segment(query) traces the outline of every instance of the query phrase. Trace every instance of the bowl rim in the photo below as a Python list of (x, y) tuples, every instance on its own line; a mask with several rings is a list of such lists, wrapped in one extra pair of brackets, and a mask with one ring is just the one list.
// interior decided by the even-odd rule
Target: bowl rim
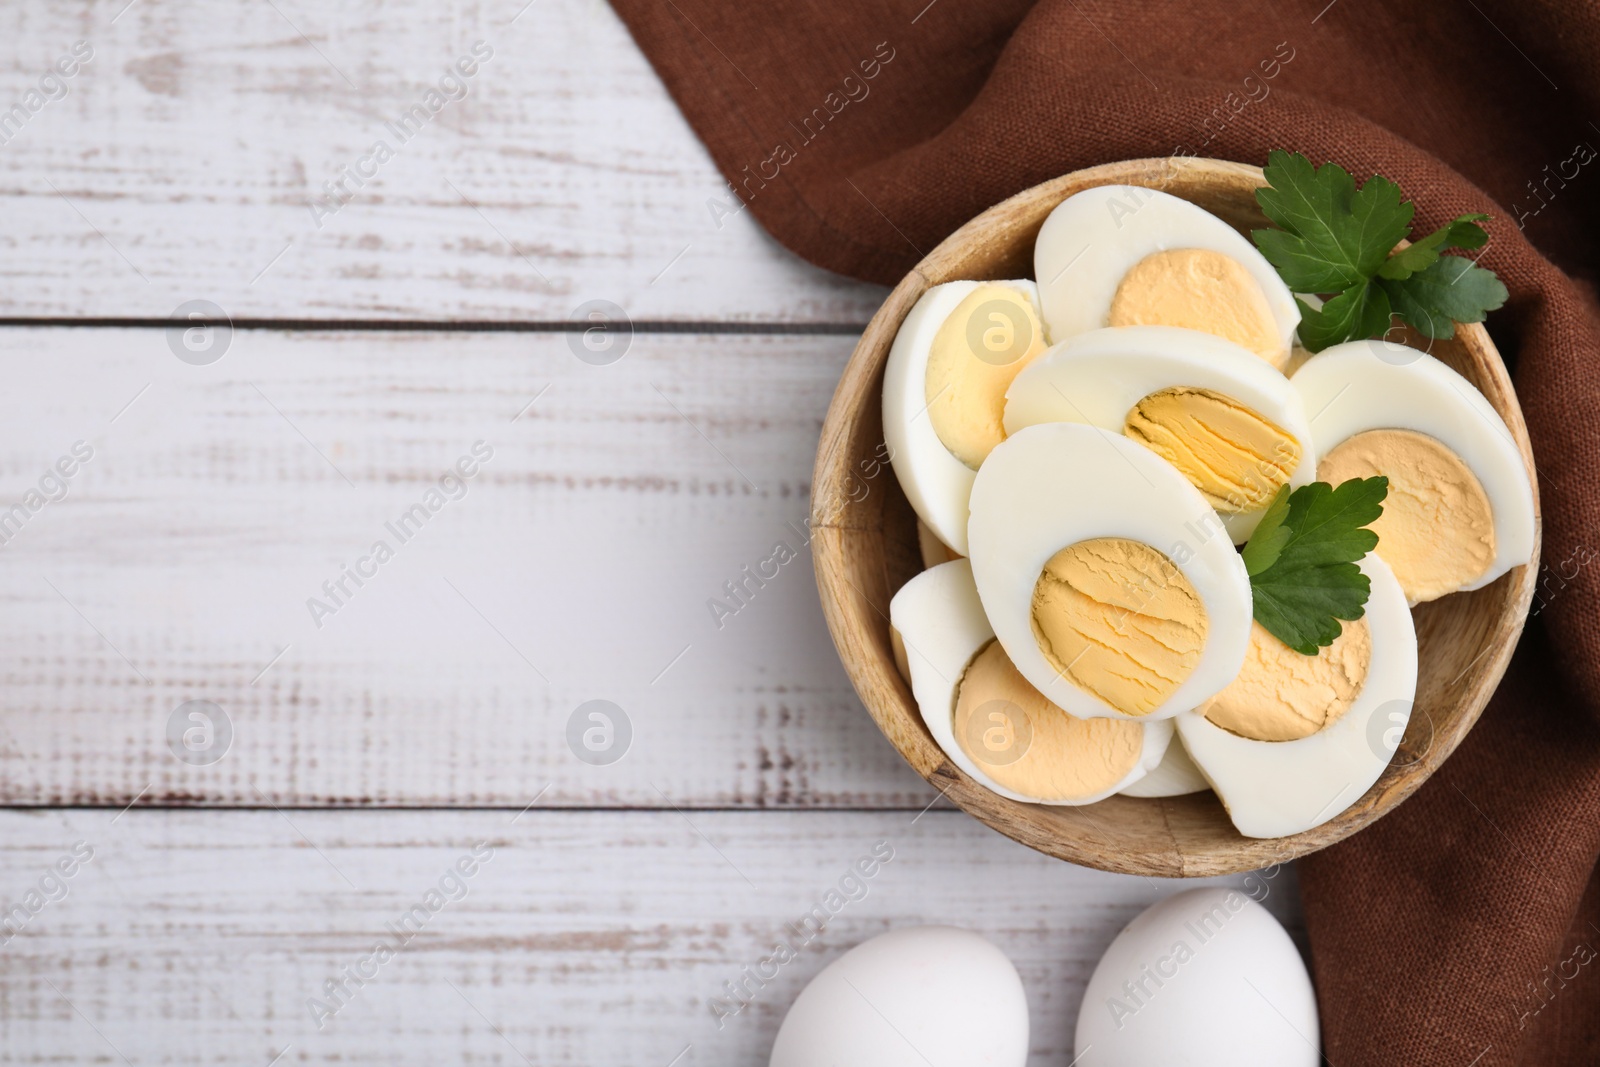
[[(1479, 375), (1475, 384), (1505, 421), (1523, 457), (1533, 489), (1536, 536), (1531, 560), (1490, 584), (1511, 583), (1482, 650), (1456, 680), (1468, 682), (1457, 702), (1462, 707), (1441, 732), (1429, 721), (1429, 735), (1413, 762), (1397, 768), (1393, 759), (1366, 793), (1333, 819), (1302, 833), (1275, 839), (1236, 838), (1217, 848), (1187, 853), (1172, 828), (1166, 799), (1116, 796), (1093, 805), (1048, 808), (1055, 823), (1071, 826), (1073, 833), (1048, 832), (1016, 810), (1042, 808), (1001, 797), (969, 778), (950, 761), (928, 732), (908, 688), (891, 659), (866, 654), (874, 642), (866, 627), (874, 617), (887, 630), (887, 596), (879, 607), (848, 576), (845, 534), (862, 532), (849, 513), (843, 488), (854, 477), (849, 446), (867, 407), (881, 407), (881, 380), (888, 349), (901, 323), (923, 291), (952, 277), (950, 267), (982, 249), (1001, 245), (994, 235), (1009, 219), (1044, 212), (1080, 189), (1109, 184), (1137, 185), (1180, 195), (1194, 187), (1246, 195), (1266, 183), (1259, 166), (1195, 157), (1160, 157), (1107, 163), (1075, 171), (1025, 189), (977, 215), (944, 239), (901, 279), (869, 322), (845, 367), (823, 423), (812, 480), (811, 545), (820, 598), (831, 637), (861, 701), (882, 732), (914, 770), (960, 808), (1001, 833), (1047, 855), (1107, 871), (1148, 876), (1201, 877), (1246, 872), (1301, 857), (1350, 836), (1399, 805), (1442, 765), (1477, 721), (1505, 673), (1531, 608), (1542, 544), (1542, 517), (1530, 439), (1507, 369), (1482, 324), (1458, 325), (1456, 339)], [(1163, 853), (1127, 849), (1091, 813), (1108, 804), (1160, 805), (1172, 851)], [(1412, 739), (1409, 729), (1399, 751), (1406, 751)], [(897, 482), (886, 491), (901, 493)]]

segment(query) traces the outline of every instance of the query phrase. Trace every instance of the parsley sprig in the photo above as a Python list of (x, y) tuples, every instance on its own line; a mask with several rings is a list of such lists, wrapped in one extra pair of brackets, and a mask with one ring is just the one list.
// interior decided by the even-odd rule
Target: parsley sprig
[(1269, 186), (1256, 191), (1257, 200), (1267, 217), (1280, 229), (1252, 231), (1254, 242), (1293, 292), (1327, 296), (1320, 310), (1297, 298), (1302, 316), (1299, 340), (1312, 353), (1344, 341), (1383, 336), (1395, 315), (1429, 338), (1452, 338), (1455, 324), (1480, 322), (1507, 300), (1507, 289), (1492, 272), (1463, 257), (1444, 253), (1445, 248), (1478, 249), (1488, 241), (1484, 214), (1464, 214), (1398, 252), (1394, 246), (1410, 236), (1414, 206), (1389, 179), (1375, 175), (1358, 188), (1349, 172), (1331, 162), (1316, 168), (1306, 156), (1275, 149), (1264, 170)]
[(1314, 482), (1291, 491), (1282, 486), (1241, 553), (1252, 586), (1254, 618), (1287, 646), (1305, 655), (1316, 655), (1320, 647), (1331, 644), (1342, 633), (1342, 621), (1362, 618), (1371, 583), (1356, 564), (1378, 544), (1378, 535), (1367, 527), (1382, 514), (1389, 479), (1381, 476), (1345, 481), (1336, 488), (1325, 482)]

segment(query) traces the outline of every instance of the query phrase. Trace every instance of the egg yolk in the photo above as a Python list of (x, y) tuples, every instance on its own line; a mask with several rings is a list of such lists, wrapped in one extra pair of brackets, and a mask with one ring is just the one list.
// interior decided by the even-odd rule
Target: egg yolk
[(1114, 296), (1108, 320), (1110, 326), (1163, 325), (1192, 329), (1225, 338), (1258, 355), (1281, 371), (1290, 356), (1263, 289), (1246, 268), (1235, 259), (1222, 253), (1199, 249), (1174, 249), (1147, 255), (1124, 276)]
[(1031, 625), (1045, 659), (1063, 677), (1125, 715), (1144, 715), (1164, 703), (1198, 665), (1208, 630), (1208, 617), (1197, 591), (1168, 556), (1141, 542), (1120, 538), (1099, 538), (1076, 543), (1052, 555), (1037, 581), (1032, 598)]
[(1008, 286), (983, 284), (963, 299), (936, 332), (928, 359), (925, 381), (928, 416), (941, 443), (966, 466), (976, 470), (994, 447), (1006, 438), (1003, 423), (1006, 391), (1017, 374), (1045, 348), (1044, 332), (1028, 294)]
[(1138, 402), (1125, 418), (1124, 434), (1171, 462), (1220, 513), (1250, 512), (1265, 506), (1288, 480), (1302, 459), (1301, 445), (1288, 433), (1248, 407), (1210, 390), (1181, 387), (1154, 392)]
[(1379, 537), (1377, 553), (1391, 568), (1410, 604), (1430, 601), (1469, 585), (1486, 573), (1496, 557), (1496, 541), (1491, 504), (1479, 480), (1456, 454), (1435, 438), (1410, 430), (1384, 429), (1355, 434), (1338, 445), (1318, 462), (1318, 479), (1336, 485), (1348, 479), (1385, 475), (1390, 482), (1381, 517), (1369, 526)]
[(1310, 657), (1288, 647), (1255, 621), (1242, 668), (1232, 683), (1197, 709), (1212, 723), (1235, 734), (1260, 741), (1290, 741), (1309, 736), (1332, 725), (1347, 712), (1361, 691), (1371, 660), (1371, 634), (1366, 618), (1344, 622), (1339, 638)]
[(1027, 683), (997, 641), (991, 641), (973, 659), (960, 681), (954, 712), (954, 734), (963, 751), (994, 781), (1021, 794), (1043, 800), (1071, 800), (1111, 790), (1132, 771), (1142, 753), (1144, 727), (1139, 722), (1111, 719), (1079, 719), (1067, 714)]

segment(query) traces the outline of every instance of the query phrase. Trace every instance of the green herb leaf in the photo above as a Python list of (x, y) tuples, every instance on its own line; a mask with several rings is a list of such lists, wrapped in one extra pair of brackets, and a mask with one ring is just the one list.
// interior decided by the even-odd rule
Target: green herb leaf
[(1292, 291), (1304, 293), (1338, 293), (1371, 278), (1383, 265), (1393, 247), (1408, 234), (1414, 207), (1401, 200), (1400, 189), (1386, 178), (1374, 175), (1357, 192), (1353, 177), (1334, 162), (1315, 168), (1307, 157), (1275, 149), (1264, 172), (1270, 186), (1256, 191), (1257, 200), (1267, 217), (1282, 229), (1252, 231), (1252, 238)]
[(1461, 216), (1404, 249), (1391, 255), (1378, 272), (1379, 277), (1400, 281), (1438, 261), (1443, 248), (1456, 247), (1470, 250), (1482, 247), (1488, 240), (1487, 232), (1478, 223), (1488, 220), (1489, 216), (1482, 214), (1469, 214)]
[(1492, 273), (1458, 256), (1442, 254), (1445, 248), (1476, 249), (1487, 244), (1486, 214), (1463, 214), (1398, 252), (1393, 247), (1409, 235), (1414, 209), (1390, 180), (1375, 175), (1358, 189), (1351, 174), (1332, 162), (1316, 168), (1306, 156), (1275, 149), (1263, 171), (1269, 185), (1255, 192), (1262, 210), (1280, 229), (1252, 231), (1253, 241), (1293, 292), (1330, 297), (1319, 311), (1301, 301), (1300, 342), (1313, 353), (1349, 340), (1383, 336), (1396, 315), (1428, 337), (1442, 339), (1454, 336), (1454, 324), (1479, 322), (1507, 300), (1507, 290)]
[(1403, 279), (1382, 279), (1379, 283), (1387, 293), (1393, 310), (1425, 336), (1437, 339), (1453, 337), (1455, 323), (1482, 322), (1489, 312), (1502, 306), (1508, 297), (1508, 290), (1495, 274), (1462, 257), (1445, 255), (1426, 268)]
[(1289, 510), (1288, 503), (1289, 489), (1286, 484), (1278, 492), (1262, 516), (1241, 554), (1248, 573), (1252, 578), (1271, 567), (1277, 560), (1293, 532), (1285, 523)]
[(1378, 544), (1377, 534), (1366, 528), (1382, 514), (1388, 479), (1381, 476), (1365, 479), (1351, 479), (1336, 487), (1317, 481), (1293, 491), (1281, 488), (1242, 553), (1251, 580), (1255, 620), (1291, 648), (1305, 655), (1316, 655), (1319, 648), (1331, 644), (1342, 633), (1342, 620), (1360, 619), (1370, 592), (1370, 582), (1356, 564)]
[(1335, 344), (1384, 334), (1391, 324), (1391, 301), (1386, 291), (1375, 283), (1362, 282), (1329, 299), (1320, 310), (1312, 308), (1304, 301), (1296, 297), (1302, 316), (1299, 332), (1301, 344), (1314, 354)]

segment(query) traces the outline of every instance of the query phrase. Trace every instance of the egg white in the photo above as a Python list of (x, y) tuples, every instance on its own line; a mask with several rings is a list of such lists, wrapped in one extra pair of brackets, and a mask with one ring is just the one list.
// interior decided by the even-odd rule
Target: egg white
[(1292, 741), (1261, 741), (1242, 737), (1213, 724), (1198, 711), (1179, 716), (1176, 724), (1186, 750), (1219, 796), (1238, 832), (1250, 838), (1276, 838), (1303, 832), (1327, 822), (1353, 805), (1381, 775), (1396, 749), (1410, 715), (1416, 691), (1418, 664), (1417, 642), (1409, 605), (1390, 568), (1373, 552), (1359, 563), (1372, 585), (1365, 612), (1371, 639), (1371, 659), (1366, 677), (1351, 707), (1333, 724), (1312, 735)]
[(1158, 798), (1178, 796), (1208, 790), (1210, 786), (1182, 745), (1181, 739), (1175, 739), (1167, 748), (1161, 763), (1142, 778), (1121, 790), (1123, 795), (1145, 798)]
[[(1229, 684), (1239, 670), (1247, 651), (1252, 617), (1251, 589), (1243, 562), (1200, 492), (1166, 461), (1118, 433), (1079, 423), (1052, 422), (1023, 428), (993, 449), (974, 482), (969, 527), (969, 555), (979, 597), (997, 638), (1021, 674), (1053, 703), (1079, 718), (1106, 717), (1153, 721), (1168, 718), (1194, 707)], [(1208, 633), (1197, 667), (1160, 706), (1145, 715), (1127, 715), (1057, 674), (1039, 647), (1030, 622), (1034, 589), (1047, 561), (1060, 550), (1081, 541), (1108, 537), (1135, 540), (1165, 553), (1194, 587), (1208, 615)]]
[(1125, 275), (1144, 258), (1157, 252), (1192, 248), (1224, 254), (1239, 262), (1261, 287), (1281, 338), (1283, 352), (1288, 352), (1301, 317), (1293, 296), (1274, 268), (1244, 235), (1216, 216), (1187, 201), (1153, 189), (1110, 184), (1085, 190), (1066, 199), (1049, 214), (1035, 244), (1035, 268), (1047, 337), (1055, 343), (1083, 332), (1107, 326), (1114, 296)]
[(890, 619), (905, 656), (904, 666), (921, 716), (938, 745), (955, 765), (986, 788), (1012, 800), (1058, 806), (1075, 806), (1095, 802), (1130, 786), (1160, 764), (1174, 733), (1170, 721), (1145, 722), (1142, 753), (1133, 769), (1116, 784), (1094, 795), (1068, 800), (1042, 800), (1014, 791), (992, 780), (961, 747), (954, 733), (954, 715), (961, 679), (973, 659), (995, 636), (980, 603), (969, 560), (960, 559), (925, 570), (905, 585), (890, 602)]
[(883, 428), (896, 476), (915, 512), (942, 543), (965, 556), (968, 501), (975, 473), (945, 447), (932, 424), (926, 392), (927, 368), (935, 335), (961, 302), (982, 284), (1000, 285), (1024, 292), (1038, 314), (1037, 286), (1029, 280), (986, 282), (961, 280), (935, 286), (923, 294), (905, 318), (895, 338), (886, 363), (883, 390)]
[[(1295, 488), (1315, 480), (1316, 450), (1300, 396), (1285, 377), (1254, 354), (1226, 339), (1183, 328), (1160, 326), (1106, 327), (1083, 333), (1050, 347), (1020, 372), (1009, 387), (1003, 423), (1008, 435), (1028, 426), (1051, 422), (1079, 422), (1121, 433), (1128, 414), (1145, 396), (1166, 389), (1184, 387), (1207, 389), (1244, 404), (1291, 435), (1301, 447), (1302, 457), (1287, 483)], [(1235, 544), (1245, 543), (1266, 509), (1266, 505), (1251, 511), (1220, 515)]]
[(918, 546), (923, 568), (927, 569), (961, 557), (938, 539), (938, 538), (919, 517), (917, 524)]
[(1415, 431), (1434, 438), (1457, 455), (1481, 483), (1491, 507), (1497, 552), (1486, 573), (1463, 589), (1480, 589), (1516, 566), (1530, 562), (1537, 535), (1531, 476), (1516, 442), (1498, 413), (1469, 381), (1436, 358), (1407, 346), (1374, 339), (1335, 345), (1311, 357), (1289, 381), (1301, 396), (1320, 455), (1325, 455), (1353, 435), (1372, 430), (1394, 429)]

